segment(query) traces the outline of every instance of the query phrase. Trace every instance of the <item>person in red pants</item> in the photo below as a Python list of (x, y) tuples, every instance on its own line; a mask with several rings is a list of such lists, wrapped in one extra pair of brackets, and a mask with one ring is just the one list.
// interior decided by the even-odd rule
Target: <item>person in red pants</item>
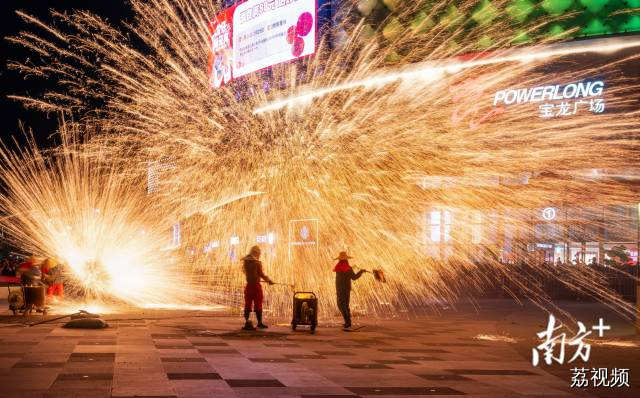
[(249, 254), (243, 258), (243, 268), (246, 278), (246, 284), (244, 292), (244, 302), (245, 300), (244, 310), (245, 324), (243, 329), (248, 330), (253, 330), (255, 329), (249, 319), (252, 307), (256, 314), (257, 322), (257, 327), (262, 329), (269, 328), (263, 323), (262, 316), (262, 310), (263, 294), (260, 282), (261, 279), (273, 286), (274, 282), (269, 277), (264, 274), (261, 262), (259, 260), (261, 253), (259, 246), (253, 246), (250, 250)]
[(55, 295), (61, 299), (64, 297), (63, 280), (60, 266), (55, 259), (51, 258), (47, 258), (42, 269), (43, 277), (48, 286), (47, 291), (47, 297), (50, 301)]

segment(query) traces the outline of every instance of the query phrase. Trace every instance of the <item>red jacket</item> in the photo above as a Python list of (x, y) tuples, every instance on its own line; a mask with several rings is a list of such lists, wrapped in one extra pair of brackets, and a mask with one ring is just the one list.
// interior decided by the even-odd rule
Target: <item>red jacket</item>
[(349, 260), (340, 260), (335, 266), (333, 271), (336, 272), (348, 272), (352, 269), (349, 264), (348, 261)]

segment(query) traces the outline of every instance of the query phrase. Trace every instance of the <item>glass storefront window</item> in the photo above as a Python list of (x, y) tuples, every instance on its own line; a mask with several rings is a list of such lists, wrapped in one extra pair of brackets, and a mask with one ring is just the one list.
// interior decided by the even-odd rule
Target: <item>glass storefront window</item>
[(482, 213), (479, 211), (473, 211), (471, 214), (471, 240), (473, 244), (480, 244), (482, 240)]
[(555, 265), (556, 264), (560, 263), (564, 264), (565, 260), (565, 244), (556, 244), (554, 248)]
[(536, 241), (557, 241), (561, 240), (561, 229), (559, 224), (550, 222), (551, 223), (542, 223), (536, 224), (534, 232)]
[(424, 238), (425, 248), (427, 255), (433, 257), (438, 257), (442, 256), (447, 257), (453, 254), (453, 249), (450, 243), (452, 239), (451, 239), (453, 219), (453, 213), (449, 210), (432, 210), (425, 214)]
[(605, 256), (605, 260), (612, 260), (608, 253), (610, 251), (623, 246), (625, 252), (628, 257), (628, 262), (627, 260), (626, 265), (631, 266), (635, 266), (637, 263), (638, 250), (637, 243), (612, 243), (614, 242), (604, 244)]
[(430, 228), (430, 238), (431, 242), (440, 242), (440, 226), (438, 225), (431, 225)]
[(451, 235), (452, 213), (448, 210), (441, 211), (437, 210), (429, 212), (429, 231), (430, 241), (435, 243), (443, 241), (448, 243), (451, 239)]
[(430, 224), (433, 225), (439, 225), (440, 223), (440, 215), (441, 215), (440, 211), (431, 211), (430, 214)]
[(569, 261), (574, 264), (592, 264), (595, 259), (595, 263), (600, 264), (599, 251), (599, 242), (588, 242), (584, 243), (575, 242), (571, 242), (569, 252)]
[(440, 225), (441, 215), (440, 211), (431, 211), (429, 219), (430, 241), (433, 242), (440, 242)]
[(609, 206), (604, 210), (605, 224), (605, 240), (611, 242), (623, 242), (634, 241), (636, 238), (637, 219), (635, 206)]

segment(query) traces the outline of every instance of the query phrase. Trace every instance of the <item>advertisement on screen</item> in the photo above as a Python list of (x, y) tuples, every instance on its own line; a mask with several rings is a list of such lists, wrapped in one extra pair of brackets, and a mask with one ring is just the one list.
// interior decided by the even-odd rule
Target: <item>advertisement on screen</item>
[(317, 8), (316, 0), (250, 0), (238, 5), (234, 13), (233, 45), (234, 69), (234, 77), (242, 76), (276, 64), (313, 54), (316, 46)]
[(228, 83), (233, 79), (278, 64), (314, 54), (316, 50), (317, 28), (317, 0), (249, 0), (227, 9), (217, 15), (209, 24), (209, 52), (208, 73), (210, 87), (217, 88)]

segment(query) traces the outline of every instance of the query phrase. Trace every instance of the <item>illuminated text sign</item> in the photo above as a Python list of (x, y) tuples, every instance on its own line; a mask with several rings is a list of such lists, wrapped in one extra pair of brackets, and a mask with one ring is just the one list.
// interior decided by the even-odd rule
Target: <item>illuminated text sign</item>
[(557, 84), (527, 88), (513, 88), (497, 91), (493, 97), (493, 106), (508, 106), (543, 102), (539, 107), (539, 118), (551, 118), (575, 115), (581, 112), (586, 111), (593, 113), (603, 113), (605, 109), (604, 93), (605, 85), (601, 79), (592, 81), (585, 81), (575, 82), (564, 85)]

